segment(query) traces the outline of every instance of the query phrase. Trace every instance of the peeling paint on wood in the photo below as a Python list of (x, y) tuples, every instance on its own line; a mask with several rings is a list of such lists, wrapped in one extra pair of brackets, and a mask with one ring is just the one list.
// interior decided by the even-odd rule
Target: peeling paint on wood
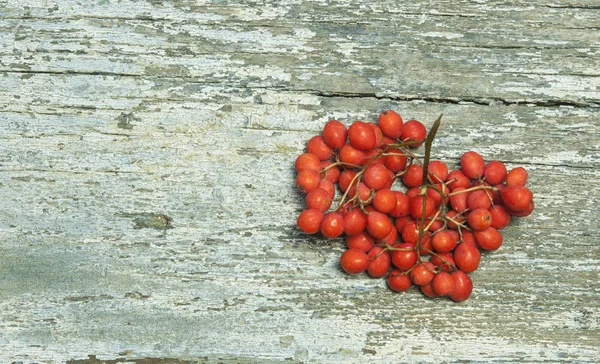
[[(600, 356), (600, 247), (598, 243), (600, 191), (600, 60), (597, 34), (600, 8), (587, 1), (530, 2), (452, 1), (400, 3), (396, 1), (237, 1), (229, 2), (137, 1), (0, 1), (0, 362), (140, 363), (237, 362), (440, 362), (476, 361), (597, 363)], [(375, 120), (379, 112), (390, 107), (429, 126), (440, 113), (445, 113), (431, 155), (455, 165), (461, 152), (471, 149), (511, 166), (526, 165), (536, 200), (536, 212), (505, 229), (502, 249), (484, 255), (480, 269), (471, 275), (476, 286), (471, 300), (460, 304), (424, 298), (416, 291), (393, 295), (381, 280), (343, 275), (337, 264), (344, 242), (299, 234), (294, 222), (304, 203), (293, 187), (293, 162), (311, 136), (319, 132), (327, 120)]]

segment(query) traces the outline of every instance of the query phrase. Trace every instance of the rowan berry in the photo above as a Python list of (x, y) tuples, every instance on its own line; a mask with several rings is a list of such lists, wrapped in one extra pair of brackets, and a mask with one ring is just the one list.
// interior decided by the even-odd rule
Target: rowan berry
[(446, 253), (438, 253), (432, 256), (430, 260), (433, 265), (439, 270), (440, 269), (446, 272), (450, 272), (456, 269), (456, 267), (452, 252)]
[(368, 274), (374, 277), (382, 277), (386, 275), (389, 270), (391, 266), (391, 260), (388, 251), (383, 248), (378, 246), (374, 246), (374, 247), (370, 249), (367, 255), (369, 259), (369, 264), (367, 270)]
[(320, 230), (323, 236), (330, 238), (336, 238), (344, 233), (344, 220), (342, 214), (337, 212), (329, 212), (324, 215), (320, 225)]
[(347, 135), (347, 129), (345, 125), (340, 122), (336, 120), (331, 120), (324, 126), (323, 133), (323, 137), (325, 142), (332, 148), (337, 149), (342, 147), (346, 143)]
[(322, 161), (328, 160), (331, 158), (333, 150), (325, 141), (321, 135), (316, 135), (309, 140), (307, 144), (307, 152), (315, 155)]
[(313, 170), (319, 172), (321, 169), (321, 161), (317, 155), (310, 153), (304, 153), (297, 157), (295, 164), (295, 168), (298, 173), (304, 170)]
[(390, 216), (397, 218), (407, 216), (410, 214), (410, 199), (407, 195), (400, 191), (392, 190), (395, 196), (396, 200), (396, 204), (394, 208), (389, 212)]
[(390, 179), (388, 172), (389, 171), (384, 165), (380, 164), (370, 164), (365, 171), (363, 175), (363, 179), (365, 184), (370, 188), (377, 190), (385, 187), (388, 183)]
[(340, 264), (343, 270), (350, 274), (356, 274), (364, 272), (368, 268), (369, 264), (369, 260), (367, 255), (364, 251), (356, 249), (349, 249), (344, 252), (340, 258)]
[(453, 292), (449, 295), (450, 299), (456, 302), (460, 302), (464, 301), (469, 298), (472, 292), (473, 284), (470, 277), (464, 272), (460, 270), (458, 270), (451, 273), (451, 275), (454, 281), (454, 288)]
[(425, 138), (427, 133), (425, 126), (419, 121), (414, 119), (408, 121), (404, 123), (400, 137), (402, 141), (422, 141), (410, 144), (410, 148), (416, 148), (423, 144)]
[(435, 266), (430, 262), (423, 262), (418, 264), (411, 270), (410, 275), (412, 280), (415, 285), (421, 286), (431, 282), (435, 275)]
[(461, 167), (462, 171), (468, 178), (473, 179), (478, 179), (482, 177), (484, 171), (485, 163), (483, 159), (479, 153), (472, 151), (464, 153), (461, 157)]
[(378, 211), (384, 213), (389, 213), (396, 208), (397, 202), (396, 193), (389, 189), (385, 188), (377, 191), (374, 196), (372, 203), (373, 207)]
[(431, 180), (435, 183), (440, 183), (445, 181), (449, 173), (448, 170), (448, 166), (443, 161), (437, 160), (433, 160), (429, 162), (428, 169), (428, 175)]
[(339, 168), (336, 166), (331, 166), (332, 162), (328, 161), (322, 161), (321, 164), (321, 168), (320, 170), (321, 174), (321, 178), (323, 178), (333, 183), (337, 183), (338, 180), (341, 172)]
[(528, 172), (522, 167), (516, 167), (507, 173), (506, 180), (506, 184), (509, 186), (525, 186), (528, 176)]
[(355, 179), (357, 172), (351, 169), (344, 169), (340, 174), (338, 181), (338, 185), (341, 191), (344, 192), (350, 187), (351, 182), (355, 189), (356, 184), (356, 180)]
[(357, 249), (362, 251), (367, 252), (372, 248), (375, 240), (367, 231), (363, 231), (354, 235), (350, 235), (346, 236), (346, 244), (349, 249)]
[(402, 180), (405, 185), (410, 188), (413, 187), (420, 187), (423, 183), (423, 169), (421, 165), (413, 164), (408, 167), (406, 171), (402, 176)]
[(457, 244), (457, 240), (455, 238), (450, 232), (446, 230), (442, 230), (434, 234), (432, 238), (432, 246), (435, 251), (439, 253), (446, 253), (451, 252), (455, 248)]
[(527, 210), (530, 206), (533, 196), (532, 192), (526, 187), (519, 185), (509, 185), (500, 192), (500, 193), (504, 206), (509, 210), (517, 212)]
[(451, 210), (446, 213), (445, 218), (447, 225), (448, 228), (454, 230), (458, 230), (460, 224), (461, 224), (466, 220), (464, 216), (464, 215), (459, 213), (454, 210)]
[(388, 276), (387, 283), (390, 289), (396, 292), (403, 292), (408, 290), (412, 285), (412, 281), (408, 274), (404, 273), (397, 269), (393, 269)]
[(488, 227), (487, 229), (480, 231), (474, 231), (473, 234), (477, 243), (478, 247), (484, 250), (490, 251), (497, 250), (501, 245), (503, 241), (501, 233), (496, 229), (492, 227)]
[(507, 211), (505, 207), (501, 205), (493, 205), (489, 210), (492, 222), (491, 226), (497, 229), (500, 229), (505, 227), (509, 224), (511, 216)]
[(448, 295), (452, 293), (454, 289), (454, 280), (450, 274), (443, 271), (436, 274), (432, 280), (433, 290), (438, 296), (444, 296)]
[(470, 191), (467, 195), (466, 205), (469, 210), (482, 209), (489, 209), (492, 205), (491, 198), (486, 191), (482, 189)]
[(481, 255), (480, 251), (474, 243), (462, 242), (454, 249), (453, 255), (453, 259), (457, 267), (463, 271), (469, 273), (477, 269), (479, 265), (480, 261)]
[(348, 129), (348, 141), (354, 148), (365, 151), (375, 148), (376, 137), (372, 127), (368, 123), (358, 120), (352, 123)]
[(348, 164), (360, 166), (365, 162), (366, 156), (365, 152), (360, 150), (356, 148), (350, 144), (346, 144), (341, 147), (339, 152), (339, 156), (340, 160), (344, 163), (348, 163)]
[(347, 235), (354, 235), (362, 232), (366, 227), (366, 219), (365, 217), (359, 208), (352, 208), (343, 215), (344, 219), (344, 230)]
[[(370, 199), (371, 195), (371, 191), (366, 185), (364, 182), (360, 182), (358, 186), (359, 199), (362, 201), (366, 201)], [(357, 190), (356, 187), (352, 187), (348, 192), (348, 196), (349, 198), (353, 198), (356, 194)]]
[(320, 183), (321, 178), (318, 172), (314, 170), (309, 169), (299, 172), (296, 178), (296, 184), (299, 191), (303, 193), (307, 193), (318, 187)]
[(491, 213), (486, 209), (482, 208), (478, 208), (471, 211), (467, 216), (467, 223), (471, 229), (478, 231), (484, 230), (492, 225), (492, 218)]
[(322, 189), (328, 192), (331, 198), (333, 198), (335, 195), (335, 186), (333, 183), (326, 179), (322, 179), (319, 183), (318, 187), (316, 188)]
[[(433, 215), (435, 211), (435, 204), (434, 199), (427, 195), (417, 195), (411, 199), (410, 208), (411, 216), (416, 219), (420, 219), (424, 215), (425, 218), (429, 217)], [(425, 208), (423, 206), (425, 203)]]
[(373, 123), (367, 123), (372, 129), (374, 133), (375, 137), (375, 141), (374, 148), (378, 148), (382, 147), (385, 143), (384, 140), (384, 136), (379, 126)]
[(438, 297), (433, 288), (433, 286), (432, 282), (429, 282), (429, 283), (419, 286), (420, 291), (426, 296), (430, 298), (434, 298)]
[(459, 187), (466, 189), (470, 186), (470, 181), (468, 177), (460, 170), (454, 170), (449, 172), (445, 180), (449, 189), (452, 191)]
[(459, 213), (465, 211), (467, 208), (467, 196), (468, 192), (461, 192), (467, 189), (462, 187), (458, 187), (453, 190), (453, 195), (450, 196), (450, 203), (453, 210)]
[(378, 239), (386, 237), (394, 227), (394, 226), (387, 215), (376, 211), (371, 211), (367, 216), (367, 231), (376, 239)]
[(402, 133), (403, 126), (403, 122), (402, 118), (399, 114), (392, 110), (386, 110), (381, 113), (378, 118), (378, 124), (380, 128), (384, 135), (392, 139), (396, 139), (400, 137)]
[(405, 215), (400, 217), (395, 218), (394, 224), (399, 233), (402, 234), (405, 226), (409, 221), (416, 221), (409, 215)]
[(297, 221), (297, 225), (304, 233), (309, 234), (313, 234), (317, 233), (320, 229), (320, 225), (323, 218), (323, 213), (319, 210), (310, 208), (303, 211), (298, 217)]
[(392, 224), (392, 228), (390, 231), (385, 237), (376, 239), (375, 243), (379, 245), (392, 245), (396, 243), (398, 239), (399, 234), (396, 228)]
[(490, 162), (484, 167), (483, 176), (485, 177), (485, 181), (492, 185), (503, 183), (507, 175), (507, 170), (504, 164), (500, 161), (495, 160)]
[(402, 271), (407, 271), (416, 265), (418, 258), (418, 254), (414, 244), (406, 243), (402, 243), (393, 246), (395, 250), (391, 250), (390, 254), (392, 263), (395, 267)]
[(407, 159), (404, 152), (399, 149), (391, 149), (386, 153), (388, 154), (385, 158), (384, 165), (393, 172), (397, 173), (405, 169), (407, 164)]
[(332, 203), (332, 197), (329, 192), (321, 188), (315, 188), (307, 194), (305, 200), (307, 208), (313, 208), (323, 212), (329, 209)]

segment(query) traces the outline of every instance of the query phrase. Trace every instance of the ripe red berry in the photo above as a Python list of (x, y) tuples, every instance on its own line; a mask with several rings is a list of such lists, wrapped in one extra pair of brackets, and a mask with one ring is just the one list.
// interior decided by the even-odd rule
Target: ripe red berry
[(442, 271), (436, 274), (432, 281), (433, 291), (439, 296), (443, 296), (451, 294), (454, 290), (454, 280), (450, 274)]
[(333, 163), (329, 161), (322, 161), (321, 164), (320, 175), (321, 173), (321, 178), (326, 179), (331, 182), (336, 184), (338, 180), (341, 172), (339, 168), (336, 166), (329, 166)]
[(340, 265), (344, 271), (350, 274), (356, 274), (364, 272), (368, 268), (369, 262), (367, 254), (364, 251), (356, 249), (349, 249), (344, 252), (340, 258)]
[(473, 210), (468, 214), (467, 219), (468, 226), (472, 229), (478, 231), (484, 230), (492, 225), (492, 217), (490, 212), (486, 209), (478, 208)]
[(350, 164), (360, 166), (365, 162), (366, 156), (365, 152), (356, 148), (350, 144), (346, 144), (341, 147), (339, 154), (340, 161)]
[(329, 192), (321, 188), (315, 188), (306, 195), (306, 204), (308, 208), (314, 208), (319, 210), (323, 212), (329, 209), (331, 205), (332, 201), (332, 197)]
[(498, 230), (492, 227), (488, 227), (487, 229), (481, 231), (477, 231), (473, 232), (477, 244), (481, 249), (490, 251), (497, 250), (501, 245), (503, 241), (502, 236)]
[(325, 141), (321, 134), (313, 137), (308, 141), (307, 146), (307, 152), (316, 155), (319, 159), (323, 161), (328, 160), (331, 158), (333, 150)]
[(345, 125), (340, 122), (336, 120), (330, 120), (324, 127), (323, 132), (323, 136), (324, 140), (330, 147), (335, 149), (340, 148), (346, 143), (347, 135), (347, 129)]
[[(424, 217), (429, 217), (433, 215), (435, 211), (435, 204), (434, 199), (427, 195), (423, 196), (424, 195), (417, 195), (411, 199), (410, 204), (410, 208), (411, 216), (416, 219), (420, 219), (424, 212)], [(423, 209), (423, 202), (425, 199), (425, 209)]]
[(501, 205), (495, 205), (489, 209), (490, 214), (492, 222), (491, 226), (497, 229), (500, 229), (505, 227), (509, 224), (511, 216), (507, 211), (505, 207)]
[(322, 179), (319, 184), (317, 188), (325, 190), (329, 194), (332, 200), (335, 195), (335, 186), (333, 183), (326, 179)]
[(411, 278), (414, 284), (420, 286), (431, 282), (435, 275), (435, 266), (430, 262), (423, 262), (416, 265), (410, 272)]
[[(360, 182), (358, 186), (358, 189), (359, 197), (361, 201), (368, 201), (371, 195), (371, 191), (366, 185), (364, 182)], [(348, 196), (349, 198), (353, 198), (355, 196), (357, 191), (356, 187), (352, 187), (348, 192)]]
[(344, 192), (349, 188), (351, 187), (350, 185), (352, 182), (352, 186), (356, 186), (356, 181), (355, 177), (357, 173), (354, 170), (350, 169), (346, 169), (341, 172), (338, 181), (338, 185), (341, 191)]
[(517, 212), (527, 210), (530, 206), (533, 196), (532, 192), (526, 187), (518, 185), (509, 185), (500, 192), (501, 197), (504, 205), (507, 209)]
[(457, 267), (463, 271), (469, 273), (477, 269), (480, 262), (481, 254), (477, 246), (473, 243), (461, 242), (455, 249), (453, 253), (453, 259)]
[(449, 173), (448, 170), (448, 166), (443, 161), (437, 160), (433, 160), (429, 162), (428, 169), (428, 175), (431, 180), (435, 183), (440, 183), (445, 181)]
[(460, 302), (464, 301), (469, 298), (472, 292), (473, 285), (471, 280), (469, 276), (464, 272), (460, 270), (450, 273), (454, 281), (454, 288), (453, 292), (449, 295), (450, 299), (456, 302)]
[(391, 266), (391, 261), (389, 253), (383, 248), (378, 246), (374, 246), (368, 253), (369, 263), (367, 270), (368, 274), (374, 277), (382, 277), (386, 275), (389, 270)]
[(371, 164), (365, 171), (363, 175), (363, 179), (365, 184), (370, 188), (377, 190), (386, 187), (390, 179), (388, 172), (389, 170), (382, 164)]
[(382, 147), (385, 143), (384, 140), (384, 136), (381, 129), (380, 130), (379, 126), (373, 123), (367, 123), (372, 129), (374, 133), (375, 137), (375, 141), (374, 148), (378, 148)]
[(434, 234), (432, 238), (432, 245), (434, 250), (439, 253), (445, 253), (450, 252), (457, 246), (457, 241), (453, 235), (447, 230), (443, 230)]
[(439, 270), (440, 267), (444, 272), (449, 272), (454, 271), (456, 267), (452, 252), (446, 253), (439, 253), (432, 256), (430, 260), (433, 265)]
[(372, 127), (368, 125), (369, 124), (359, 120), (351, 124), (348, 130), (348, 138), (349, 142), (354, 148), (365, 151), (368, 150), (373, 149), (376, 143), (376, 137)]
[(460, 170), (452, 170), (447, 176), (445, 181), (448, 183), (448, 188), (452, 191), (459, 187), (467, 189), (470, 185), (470, 181), (468, 177)]
[(391, 149), (386, 153), (390, 155), (385, 156), (384, 163), (387, 168), (396, 173), (397, 173), (405, 169), (407, 164), (407, 159), (404, 152), (399, 149)]
[(389, 189), (385, 188), (379, 190), (376, 192), (372, 202), (373, 207), (378, 211), (384, 213), (390, 213), (394, 209), (395, 209), (397, 204), (396, 193)]
[(421, 140), (421, 142), (415, 143), (410, 145), (411, 148), (416, 148), (423, 144), (424, 140), (426, 137), (427, 132), (425, 127), (422, 123), (417, 120), (409, 120), (403, 125), (402, 132), (400, 137), (402, 141), (417, 141)]
[(310, 153), (304, 153), (297, 157), (295, 164), (295, 168), (297, 172), (300, 172), (308, 169), (313, 170), (319, 172), (321, 169), (321, 161), (317, 155)]
[(448, 228), (454, 230), (458, 230), (458, 226), (460, 226), (456, 224), (460, 224), (462, 223), (466, 220), (464, 216), (464, 215), (461, 214), (453, 210), (449, 210), (446, 214), (444, 218), (446, 219)]
[(394, 208), (389, 213), (390, 216), (398, 218), (410, 215), (410, 198), (405, 194), (399, 191), (393, 190), (396, 200), (396, 204)]
[(394, 245), (395, 250), (393, 250), (390, 252), (392, 264), (397, 268), (402, 271), (406, 271), (412, 268), (417, 263), (418, 259), (418, 254), (415, 248), (415, 244), (405, 243)]
[(415, 164), (411, 164), (402, 176), (402, 180), (405, 185), (410, 188), (415, 187), (420, 187), (423, 183), (423, 170), (422, 166)]
[(509, 216), (522, 217), (529, 216), (532, 212), (534, 208), (534, 202), (535, 201), (531, 200), (529, 206), (526, 210), (518, 211), (511, 210), (507, 208), (507, 212), (511, 215)]
[(347, 235), (354, 235), (362, 232), (366, 227), (366, 219), (362, 212), (361, 212), (359, 208), (352, 208), (343, 215), (344, 219), (344, 230)]
[(470, 192), (467, 194), (467, 198), (466, 202), (468, 210), (473, 210), (481, 208), (486, 210), (490, 208), (492, 204), (491, 198), (486, 191), (482, 189), (478, 189)]
[(344, 233), (344, 220), (342, 214), (335, 212), (329, 212), (324, 215), (320, 225), (320, 230), (323, 235), (328, 238), (336, 238)]
[(432, 282), (429, 282), (429, 283), (419, 286), (420, 291), (426, 296), (430, 298), (434, 298), (438, 297), (433, 288), (433, 286)]
[(376, 239), (378, 239), (386, 237), (394, 226), (387, 215), (376, 211), (371, 211), (367, 216), (367, 231)]
[(346, 236), (346, 244), (349, 249), (357, 249), (362, 251), (367, 252), (373, 247), (374, 242), (374, 238), (365, 231), (363, 231), (357, 234)]
[(323, 218), (323, 214), (320, 210), (314, 209), (306, 209), (299, 215), (297, 221), (297, 225), (304, 233), (309, 234), (313, 234), (317, 233), (320, 229), (320, 225)]
[(482, 177), (484, 171), (485, 163), (482, 157), (478, 153), (473, 151), (465, 152), (461, 157), (461, 167), (462, 171), (468, 178), (473, 179), (478, 179)]
[(299, 191), (303, 193), (307, 193), (318, 187), (320, 183), (321, 179), (320, 175), (317, 171), (308, 169), (309, 170), (304, 170), (298, 173), (296, 180), (296, 184)]
[(509, 186), (524, 186), (526, 183), (528, 176), (528, 174), (526, 170), (522, 167), (517, 167), (509, 171), (506, 177), (506, 184)]
[(396, 139), (400, 137), (402, 133), (403, 125), (403, 120), (399, 114), (392, 110), (386, 110), (381, 113), (378, 118), (378, 124), (380, 128), (384, 135), (392, 139)]
[(452, 191), (453, 194), (450, 198), (450, 203), (453, 210), (460, 213), (461, 212), (466, 210), (467, 208), (467, 198), (468, 192), (460, 192), (465, 190), (466, 189), (462, 187), (458, 187)]
[(391, 290), (398, 292), (403, 292), (408, 290), (412, 285), (411, 279), (408, 274), (406, 274), (397, 269), (393, 269), (388, 276), (387, 283)]
[(495, 160), (489, 162), (484, 168), (483, 176), (485, 177), (485, 181), (491, 185), (495, 185), (498, 184), (503, 183), (507, 175), (507, 170), (503, 162)]

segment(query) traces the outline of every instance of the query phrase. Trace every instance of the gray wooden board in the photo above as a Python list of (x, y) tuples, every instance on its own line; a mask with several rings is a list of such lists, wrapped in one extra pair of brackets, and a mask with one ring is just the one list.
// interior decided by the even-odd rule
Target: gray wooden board
[[(600, 251), (599, 230), (600, 176), (600, 7), (593, 1), (528, 2), (524, 1), (418, 1), (403, 5), (393, 1), (101, 2), (0, 0), (0, 362), (86, 362), (159, 360), (249, 362), (374, 362), (462, 361), (597, 362), (600, 358)], [(439, 114), (444, 114), (432, 155), (454, 165), (462, 152), (475, 149), (485, 157), (528, 168), (537, 208), (530, 217), (513, 220), (503, 232), (504, 244), (497, 252), (484, 254), (480, 268), (472, 274), (474, 293), (466, 303), (426, 299), (414, 289), (402, 295), (388, 291), (384, 280), (343, 274), (338, 264), (344, 241), (304, 235), (294, 226), (304, 200), (294, 187), (293, 161), (330, 117), (349, 123), (357, 119), (374, 121), (380, 111), (391, 108), (430, 125)]]

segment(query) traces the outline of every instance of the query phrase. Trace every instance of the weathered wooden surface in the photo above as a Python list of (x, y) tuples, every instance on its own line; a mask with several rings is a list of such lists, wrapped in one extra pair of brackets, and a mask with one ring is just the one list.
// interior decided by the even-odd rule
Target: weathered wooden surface
[[(335, 362), (462, 361), (597, 362), (600, 357), (600, 243), (598, 239), (600, 192), (600, 7), (594, 1), (447, 1), (402, 3), (389, 1), (197, 1), (78, 2), (74, 1), (0, 0), (0, 362), (61, 362), (87, 359), (90, 354), (110, 362), (156, 358), (188, 360)], [(475, 286), (472, 298), (462, 304), (426, 299), (416, 291), (393, 295), (382, 280), (343, 274), (336, 263), (344, 243), (300, 235), (294, 224), (303, 202), (293, 185), (293, 160), (329, 118), (374, 120), (380, 111), (389, 107), (429, 125), (441, 113), (445, 114), (433, 154), (451, 163), (468, 148), (528, 169), (537, 204), (533, 215), (513, 222), (504, 232), (505, 242), (499, 251), (483, 256), (481, 268), (472, 274)]]

